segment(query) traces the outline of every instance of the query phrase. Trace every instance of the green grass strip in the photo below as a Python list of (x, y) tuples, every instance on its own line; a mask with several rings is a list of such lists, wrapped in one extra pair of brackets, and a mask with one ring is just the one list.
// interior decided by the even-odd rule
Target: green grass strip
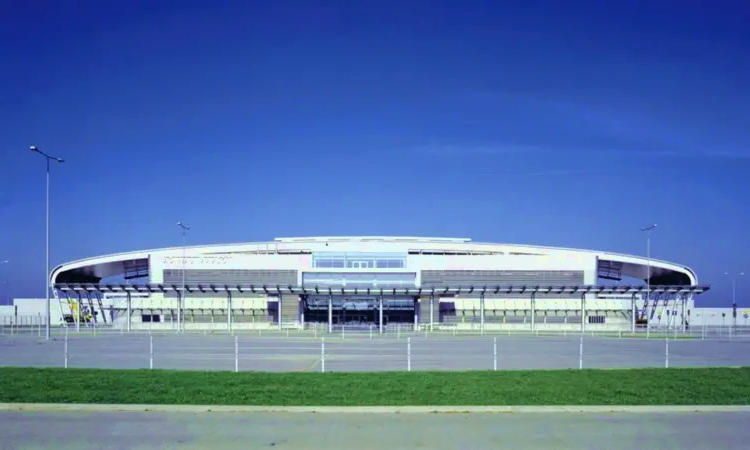
[(0, 368), (0, 402), (225, 405), (305, 406), (508, 405), (717, 405), (750, 404), (750, 367), (738, 368), (512, 371), (322, 373), (213, 372), (153, 370), (125, 370)]

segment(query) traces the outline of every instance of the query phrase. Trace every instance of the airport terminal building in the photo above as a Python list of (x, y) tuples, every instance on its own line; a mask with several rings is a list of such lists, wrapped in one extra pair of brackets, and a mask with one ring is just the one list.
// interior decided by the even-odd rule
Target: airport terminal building
[(319, 327), (330, 330), (344, 327), (372, 327), (383, 333), (395, 325), (420, 329), (511, 330), (560, 330), (633, 329), (647, 323), (661, 327), (689, 327), (693, 296), (709, 289), (699, 285), (696, 273), (683, 265), (636, 256), (596, 251), (507, 244), (478, 243), (466, 238), (374, 237), (309, 237), (305, 238), (278, 238), (271, 242), (166, 248), (100, 256), (63, 264), (52, 270), (50, 282), (55, 294), (54, 308), (59, 306), (60, 323), (67, 326), (94, 326), (127, 329), (250, 329)]

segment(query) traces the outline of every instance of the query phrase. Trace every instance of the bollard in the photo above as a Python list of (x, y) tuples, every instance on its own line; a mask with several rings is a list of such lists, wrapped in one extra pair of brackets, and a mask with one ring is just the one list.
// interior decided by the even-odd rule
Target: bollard
[(235, 372), (238, 372), (238, 365), (239, 361), (238, 354), (238, 336), (235, 335)]
[(321, 341), (321, 373), (325, 373), (325, 337), (323, 337)]
[(149, 349), (150, 354), (149, 365), (149, 369), (153, 369), (153, 337), (150, 333), (149, 337), (150, 345), (150, 351)]
[(342, 324), (342, 339), (345, 339), (345, 326), (346, 325)]
[(493, 370), (497, 371), (497, 346), (496, 337), (493, 337)]
[(407, 337), (407, 371), (411, 371), (411, 350), (410, 337)]
[(669, 341), (668, 337), (666, 338), (665, 339), (665, 368), (669, 368)]
[(582, 369), (583, 365), (583, 336), (580, 336), (579, 345), (579, 369)]
[(372, 324), (370, 324), (369, 331), (369, 338), (372, 339), (373, 337), (372, 328)]
[(67, 332), (65, 337), (64, 344), (64, 368), (68, 369), (68, 337)]

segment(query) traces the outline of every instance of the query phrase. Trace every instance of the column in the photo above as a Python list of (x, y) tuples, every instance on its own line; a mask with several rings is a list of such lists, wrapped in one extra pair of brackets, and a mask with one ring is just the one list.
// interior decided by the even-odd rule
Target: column
[(279, 292), (278, 299), (278, 329), (281, 330), (282, 328), (282, 310), (283, 312), (282, 303), (282, 296)]
[(328, 297), (328, 332), (332, 334), (332, 297), (330, 294)]
[(430, 317), (429, 328), (431, 332), (434, 330), (434, 295), (430, 295)]
[(230, 291), (227, 291), (227, 328), (230, 333), (231, 333), (232, 329), (232, 296)]
[(532, 293), (530, 299), (531, 319), (531, 332), (535, 332), (535, 293)]
[(632, 294), (631, 306), (632, 314), (631, 329), (631, 333), (635, 334), (636, 322), (636, 318), (637, 314), (636, 307), (636, 293)]
[(485, 300), (484, 293), (480, 293), (480, 332), (484, 333), (485, 323)]
[(383, 329), (383, 297), (382, 294), (379, 298), (379, 333), (382, 334), (384, 330)]
[(586, 315), (585, 302), (586, 298), (586, 294), (584, 292), (581, 296), (581, 313), (582, 317), (581, 322), (581, 333), (585, 332)]
[(418, 308), (420, 307), (419, 298), (420, 297), (418, 297), (414, 299), (414, 331), (418, 331), (418, 323), (419, 315)]
[(126, 299), (127, 303), (126, 308), (126, 321), (127, 331), (130, 332), (131, 330), (131, 316), (132, 312), (131, 307), (131, 294), (128, 290), (128, 292), (126, 292)]

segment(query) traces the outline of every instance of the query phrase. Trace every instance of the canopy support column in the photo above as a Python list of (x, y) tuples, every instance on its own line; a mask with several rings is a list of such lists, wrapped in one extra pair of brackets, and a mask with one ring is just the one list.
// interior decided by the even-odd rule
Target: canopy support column
[(379, 334), (383, 334), (384, 330), (383, 329), (383, 297), (381, 294), (379, 297)]
[(126, 299), (127, 303), (126, 308), (126, 323), (127, 331), (130, 332), (131, 330), (131, 317), (132, 313), (131, 304), (131, 294), (129, 290), (126, 294)]
[(328, 333), (332, 333), (332, 295), (328, 295)]
[(636, 313), (637, 315), (636, 306), (636, 294), (634, 293), (631, 298), (631, 309), (632, 313), (631, 322), (631, 333), (635, 334), (636, 324)]
[(227, 328), (230, 333), (232, 332), (232, 307), (233, 309), (232, 295), (231, 291), (227, 291)]
[(586, 298), (586, 294), (582, 292), (581, 297), (581, 333), (585, 333), (586, 313), (586, 303), (585, 305)]
[(485, 325), (485, 298), (484, 293), (480, 293), (480, 333), (484, 333)]
[(532, 293), (530, 299), (531, 319), (531, 332), (533, 333), (535, 330), (535, 313), (536, 315), (535, 308), (535, 293)]

